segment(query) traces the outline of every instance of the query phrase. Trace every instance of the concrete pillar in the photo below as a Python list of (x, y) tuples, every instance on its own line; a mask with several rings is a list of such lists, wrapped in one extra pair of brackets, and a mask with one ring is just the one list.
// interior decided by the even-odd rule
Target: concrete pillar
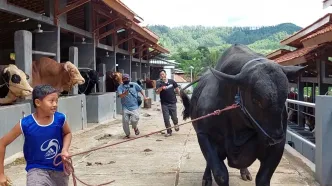
[[(15, 58), (15, 62), (16, 66), (27, 74), (31, 77), (32, 77), (32, 33), (28, 31), (24, 30), (20, 30), (15, 32), (14, 37)], [(33, 78), (29, 78), (29, 83), (31, 83), (31, 79)]]
[(130, 62), (130, 58), (129, 60), (127, 56), (125, 59), (121, 56), (121, 58), (118, 54), (117, 58), (117, 62), (119, 69), (123, 69), (124, 71), (124, 73), (129, 74), (130, 74), (130, 69), (131, 67)]
[[(78, 66), (78, 49), (77, 47), (73, 47), (73, 46), (69, 48), (69, 61), (73, 63), (76, 66)], [(78, 95), (78, 87), (76, 84), (71, 91), (70, 94), (76, 95), (77, 93)]]
[(99, 73), (104, 74), (102, 75), (104, 76), (100, 77), (99, 81), (100, 79), (99, 84), (99, 92), (106, 92), (106, 83), (105, 85), (106, 77), (106, 64), (100, 63), (99, 66)]
[(332, 144), (332, 106), (331, 108), (332, 102), (332, 96), (318, 95), (316, 98), (315, 117), (315, 121), (316, 125), (315, 130), (316, 145), (315, 154), (315, 168), (316, 178), (321, 185), (322, 186), (331, 186), (332, 184), (331, 169), (332, 171), (332, 148), (331, 150)]
[(138, 80), (137, 76), (137, 72), (132, 71), (131, 76), (131, 80), (132, 82), (136, 82)]
[[(78, 67), (90, 68), (95, 70), (96, 68), (96, 58), (95, 45), (90, 43), (94, 41), (89, 39), (86, 39), (86, 42), (89, 44), (77, 44), (76, 47), (77, 47), (79, 51), (78, 58)], [(87, 41), (88, 40), (90, 41)]]
[(101, 61), (101, 63), (104, 63), (105, 65), (106, 71), (116, 71), (115, 66), (116, 64), (115, 63), (114, 56), (111, 56), (107, 57), (100, 57)]
[[(133, 62), (132, 60), (131, 65), (131, 67), (132, 81), (136, 81), (136, 80), (141, 78), (139, 76), (140, 72), (140, 64), (137, 62)], [(134, 77), (135, 75), (135, 79)]]
[[(53, 53), (56, 55), (54, 58), (57, 61), (60, 62), (60, 27), (55, 27), (51, 28), (47, 27), (46, 28), (42, 27), (42, 29), (49, 31), (55, 31), (41, 34), (35, 34), (34, 37), (35, 50), (38, 51)], [(38, 59), (41, 57), (49, 57), (53, 58), (54, 57), (48, 56), (39, 55), (35, 55), (34, 54), (33, 59)]]

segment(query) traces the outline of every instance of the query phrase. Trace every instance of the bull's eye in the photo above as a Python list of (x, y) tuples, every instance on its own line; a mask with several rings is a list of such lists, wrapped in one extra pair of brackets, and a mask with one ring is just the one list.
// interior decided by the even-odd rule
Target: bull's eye
[(19, 84), (21, 80), (21, 77), (19, 75), (15, 74), (13, 74), (11, 78), (11, 81), (16, 84)]
[(29, 80), (30, 78), (28, 74), (26, 74), (26, 79)]
[(261, 102), (256, 99), (253, 99), (253, 103), (257, 105), (261, 108), (263, 108), (262, 104), (261, 103)]

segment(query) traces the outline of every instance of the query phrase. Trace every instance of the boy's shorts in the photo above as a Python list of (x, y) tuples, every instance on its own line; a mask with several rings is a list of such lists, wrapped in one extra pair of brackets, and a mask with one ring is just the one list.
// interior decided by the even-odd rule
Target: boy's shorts
[(34, 169), (30, 169), (27, 174), (27, 186), (68, 186), (69, 175), (68, 177), (64, 172), (49, 170), (33, 168)]

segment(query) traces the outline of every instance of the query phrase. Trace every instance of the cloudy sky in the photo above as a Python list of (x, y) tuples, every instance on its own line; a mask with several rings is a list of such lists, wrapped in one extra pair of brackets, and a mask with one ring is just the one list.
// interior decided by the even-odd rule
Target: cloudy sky
[(125, 4), (141, 17), (143, 18), (145, 24), (163, 24), (169, 26), (193, 25), (216, 26), (251, 26), (274, 25), (286, 22), (291, 22), (303, 27), (307, 26), (321, 17), (330, 12), (332, 13), (332, 7), (323, 10), (323, 0), (122, 0)]

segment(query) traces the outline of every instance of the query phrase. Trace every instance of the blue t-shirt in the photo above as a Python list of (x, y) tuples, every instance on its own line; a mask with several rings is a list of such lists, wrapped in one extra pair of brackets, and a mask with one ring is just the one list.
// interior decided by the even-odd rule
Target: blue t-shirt
[[(46, 169), (48, 170), (63, 171), (63, 164), (56, 166), (53, 165), (54, 158), (62, 151), (63, 141), (63, 128), (66, 118), (64, 114), (57, 112), (53, 116), (53, 121), (48, 125), (39, 125), (32, 114), (27, 116), (20, 120), (21, 129), (24, 136), (24, 142), (23, 151), (26, 162), (26, 172), (33, 168)], [(61, 161), (60, 156), (57, 160), (57, 162)]]
[(139, 108), (137, 101), (138, 91), (139, 93), (142, 89), (138, 84), (134, 82), (130, 82), (129, 84), (123, 84), (119, 85), (117, 90), (118, 94), (123, 94), (121, 93), (125, 92), (128, 88), (130, 92), (128, 92), (128, 93), (125, 97), (121, 98), (121, 103), (123, 107), (123, 109), (126, 109), (130, 111), (135, 110)]

